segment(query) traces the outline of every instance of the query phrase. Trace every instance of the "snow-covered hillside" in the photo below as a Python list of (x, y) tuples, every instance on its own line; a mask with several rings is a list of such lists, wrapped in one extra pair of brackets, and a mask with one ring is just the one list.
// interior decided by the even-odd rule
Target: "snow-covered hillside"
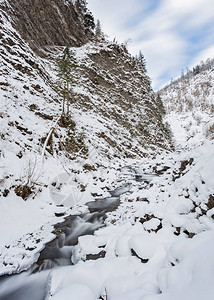
[[(0, 97), (1, 103), (0, 126), (1, 133), (0, 150), (1, 159), (0, 178), (0, 221), (4, 234), (0, 235), (2, 253), (0, 257), (1, 267), (1, 273), (19, 271), (28, 266), (32, 261), (32, 248), (28, 245), (32, 242), (35, 253), (43, 247), (45, 235), (50, 240), (51, 224), (63, 219), (55, 216), (76, 212), (77, 206), (80, 211), (84, 209), (84, 203), (98, 196), (106, 196), (108, 188), (113, 187), (113, 182), (117, 176), (119, 168), (137, 157), (149, 156), (164, 150), (172, 149), (170, 138), (167, 131), (162, 122), (162, 117), (157, 108), (154, 93), (150, 90), (149, 78), (142, 71), (124, 47), (106, 42), (90, 42), (78, 48), (73, 48), (77, 62), (76, 74), (77, 80), (72, 95), (71, 115), (72, 121), (66, 126), (56, 123), (61, 114), (61, 97), (58, 92), (56, 65), (57, 58), (62, 52), (65, 47), (41, 47), (36, 49), (42, 57), (37, 55), (14, 27), (11, 22), (9, 5), (6, 0), (6, 9), (1, 11), (1, 39), (0, 43), (1, 51)], [(48, 135), (53, 131), (51, 139), (47, 140)], [(17, 247), (23, 248), (20, 254)]]
[[(214, 182), (213, 178), (214, 160), (213, 123), (213, 60), (208, 67), (201, 66), (159, 92), (166, 107), (166, 119), (171, 125), (177, 147), (174, 152), (168, 125), (162, 121), (163, 110), (161, 101), (152, 91), (149, 78), (137, 61), (128, 52), (125, 46), (94, 38), (93, 30), (87, 25), (94, 20), (86, 8), (85, 0), (47, 0), (29, 1), (23, 9), (20, 1), (4, 0), (0, 6), (0, 70), (0, 274), (0, 300), (63, 300), (67, 299), (78, 300), (193, 300), (212, 299), (214, 290), (213, 284), (214, 268), (213, 252), (214, 238)], [(62, 119), (62, 87), (58, 85), (57, 62), (64, 49), (64, 41), (73, 43), (72, 49), (77, 63), (72, 72), (74, 82), (70, 98), (70, 117)], [(48, 23), (47, 30), (40, 34), (40, 25)]]
[(159, 93), (164, 103), (166, 109), (167, 115), (166, 119), (171, 126), (175, 136), (175, 140), (180, 144), (190, 145), (196, 145), (201, 142), (202, 142), (207, 138), (214, 138), (214, 59), (206, 59), (208, 61), (202, 62), (193, 69), (193, 71), (188, 71), (186, 74), (175, 80), (161, 90)]

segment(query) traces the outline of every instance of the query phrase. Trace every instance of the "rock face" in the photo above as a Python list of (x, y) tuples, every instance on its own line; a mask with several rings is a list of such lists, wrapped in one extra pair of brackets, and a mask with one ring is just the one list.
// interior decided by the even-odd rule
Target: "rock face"
[[(149, 78), (135, 58), (130, 55), (125, 47), (114, 43), (103, 41), (90, 41), (93, 36), (90, 22), (93, 18), (86, 19), (88, 12), (84, 1), (44, 0), (25, 0), (21, 2), (17, 0), (8, 0), (1, 3), (0, 42), (1, 49), (0, 56), (1, 61), (0, 94), (2, 101), (2, 120), (8, 149), (13, 149), (17, 155), (27, 147), (32, 150), (36, 146), (41, 147), (53, 121), (60, 116), (62, 96), (59, 92), (56, 73), (57, 65), (57, 58), (62, 52), (66, 44), (72, 43), (77, 62), (77, 67), (74, 71), (77, 79), (70, 96), (71, 104), (71, 117), (76, 125), (77, 135), (85, 139), (89, 151), (96, 149), (98, 159), (104, 158), (109, 161), (115, 160), (143, 157), (155, 151), (156, 153), (162, 149), (170, 150), (172, 145), (169, 134), (163, 123), (154, 92), (152, 91)], [(68, 142), (68, 128), (58, 128), (61, 141), (56, 136), (56, 147), (61, 152), (63, 146), (68, 152), (74, 148), (73, 135)], [(14, 109), (18, 112), (12, 116), (9, 112)], [(14, 144), (15, 139), (18, 143)]]
[[(124, 46), (117, 45), (112, 43), (103, 43), (99, 44), (89, 44), (84, 46), (76, 51), (79, 66), (78, 71), (78, 82), (77, 86), (74, 90), (78, 99), (76, 106), (85, 113), (92, 116), (97, 115), (96, 120), (102, 119), (100, 123), (95, 131), (96, 139), (101, 141), (99, 147), (113, 150), (115, 157), (120, 157), (133, 158), (143, 156), (148, 150), (171, 149), (169, 133), (162, 121), (162, 117), (157, 105), (155, 95), (151, 88), (149, 76), (143, 72), (141, 66), (131, 56), (127, 51)], [(94, 124), (89, 130), (90, 132), (94, 130), (95, 121)], [(102, 129), (104, 124), (105, 130)]]
[(12, 17), (13, 24), (24, 40), (28, 42), (32, 49), (36, 49), (37, 47), (59, 45), (65, 45), (69, 44), (74, 46), (78, 46), (85, 43), (91, 39), (93, 34), (85, 22), (84, 17), (86, 13), (86, 9), (83, 4), (74, 1), (52, 0), (8, 0), (8, 3), (4, 3), (2, 6), (5, 11)]

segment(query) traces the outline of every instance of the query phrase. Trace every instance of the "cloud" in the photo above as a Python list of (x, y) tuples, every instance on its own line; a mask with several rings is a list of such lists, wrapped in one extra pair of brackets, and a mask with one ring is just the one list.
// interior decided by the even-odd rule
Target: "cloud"
[(136, 15), (142, 7), (138, 0), (133, 1), (127, 0), (120, 1), (110, 0), (88, 0), (88, 7), (93, 13), (96, 19), (100, 19), (106, 34), (110, 36), (111, 38), (117, 36), (121, 40), (127, 34), (123, 31), (124, 29), (124, 23), (129, 19)]
[(203, 60), (204, 61), (208, 58), (214, 58), (214, 45), (211, 46), (206, 49), (202, 51), (196, 56), (192, 62), (191, 67), (193, 67), (197, 65), (197, 64)]
[(88, 0), (89, 6), (96, 18), (100, 18), (104, 30), (112, 39), (116, 36), (119, 42), (123, 42), (131, 37), (132, 42), (129, 48), (130, 52), (135, 56), (141, 49), (147, 59), (148, 72), (152, 79), (154, 88), (158, 88), (173, 77), (177, 77), (186, 66), (192, 66), (193, 62), (198, 58), (208, 55), (212, 56), (214, 41), (214, 0), (116, 0)]
[(165, 5), (166, 6), (172, 9), (172, 11), (174, 15), (176, 14), (179, 18), (183, 20), (186, 27), (189, 26), (189, 28), (193, 28), (201, 26), (203, 26), (203, 24), (208, 22), (214, 18), (214, 4), (213, 0), (187, 0), (189, 1), (183, 0), (166, 0)]

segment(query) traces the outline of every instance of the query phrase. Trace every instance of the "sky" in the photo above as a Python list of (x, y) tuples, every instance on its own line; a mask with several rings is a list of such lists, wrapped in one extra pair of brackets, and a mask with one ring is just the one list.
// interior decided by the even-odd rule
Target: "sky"
[(100, 20), (104, 33), (108, 35), (110, 40), (115, 38), (120, 43), (130, 40), (128, 46), (129, 51), (132, 55), (136, 55), (141, 50), (145, 57), (147, 62), (148, 73), (151, 78), (154, 90), (158, 90), (173, 79), (177, 77), (188, 68), (190, 69), (203, 60), (210, 57), (214, 57), (214, 0), (87, 0), (89, 9), (91, 10), (95, 18)]

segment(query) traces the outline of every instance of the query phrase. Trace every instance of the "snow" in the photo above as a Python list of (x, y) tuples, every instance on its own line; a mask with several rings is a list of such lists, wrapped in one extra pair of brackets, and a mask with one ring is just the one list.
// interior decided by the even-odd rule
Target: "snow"
[(213, 132), (211, 129), (213, 125), (213, 97), (214, 99), (213, 84), (214, 74), (213, 70), (214, 60), (209, 58), (206, 62), (202, 62), (198, 65), (200, 70), (200, 71), (197, 75), (190, 71), (183, 77), (179, 78), (161, 90), (160, 93), (167, 112), (166, 121), (170, 124), (177, 146), (189, 148), (196, 147), (208, 138), (213, 138)]
[[(1, 229), (5, 234), (1, 234), (1, 243), (6, 245), (13, 241), (17, 236), (21, 236), (26, 232), (25, 228), (28, 228), (29, 232), (35, 230), (35, 226), (40, 227), (48, 221), (53, 216), (53, 212), (49, 208), (49, 207), (41, 202), (40, 207), (32, 200), (27, 203), (20, 198), (16, 197), (15, 193), (10, 193), (5, 201), (1, 201), (0, 210)], [(17, 218), (19, 221), (16, 225), (16, 230), (10, 230), (11, 224), (16, 223)], [(9, 215), (4, 213), (6, 211), (8, 206), (12, 208)], [(44, 214), (41, 216), (41, 208), (44, 210)]]
[(148, 299), (162, 299), (166, 300), (171, 299), (198, 299), (196, 300), (205, 299), (212, 299), (212, 295), (214, 291), (213, 283), (212, 279), (214, 275), (214, 263), (213, 259), (214, 243), (214, 236), (213, 231), (209, 232), (206, 232), (194, 237), (192, 240), (186, 240), (181, 243), (177, 243), (170, 248), (169, 253), (170, 257), (174, 257), (178, 262), (176, 266), (168, 268), (167, 267), (162, 269), (158, 277), (159, 284), (162, 294), (157, 296), (148, 297)]
[[(0, 274), (19, 272), (27, 268), (38, 258), (38, 254), (47, 242), (53, 238), (53, 224), (63, 221), (63, 217), (55, 217), (56, 212), (66, 215), (86, 212), (87, 208), (84, 203), (94, 199), (92, 192), (104, 197), (109, 195), (107, 188), (117, 177), (118, 161), (114, 163), (110, 170), (106, 169), (107, 161), (105, 157), (98, 158), (100, 154), (96, 152), (96, 147), (89, 144), (89, 157), (85, 160), (79, 158), (75, 161), (70, 161), (61, 155), (51, 155), (45, 150), (45, 157), (40, 138), (47, 136), (58, 117), (61, 106), (58, 102), (53, 102), (57, 95), (47, 82), (43, 72), (48, 73), (50, 80), (56, 81), (56, 75), (53, 71), (53, 64), (50, 60), (38, 58), (25, 43), (21, 46), (15, 37), (17, 33), (11, 26), (7, 19), (3, 17), (5, 26), (2, 31), (6, 37), (10, 36), (15, 43), (14, 50), (18, 51), (14, 56), (5, 48), (3, 42), (1, 46), (5, 51), (2, 57), (2, 67), (1, 82), (8, 85), (7, 91), (0, 89), (1, 108), (0, 119), (1, 138), (0, 143), (0, 157), (1, 161), (0, 170), (0, 226), (1, 230), (0, 239)], [(102, 117), (99, 117), (100, 122), (91, 114), (74, 109), (74, 114), (80, 127), (86, 122), (88, 127), (95, 130), (99, 129), (104, 131), (106, 127), (101, 128)], [(30, 182), (36, 182), (34, 191), (26, 201), (15, 194), (12, 187)], [(14, 58), (31, 72), (32, 76), (23, 74), (13, 67), (12, 62)], [(103, 162), (100, 168), (91, 172), (83, 171), (83, 166), (88, 163), (92, 165)], [(39, 70), (35, 70), (26, 61), (36, 61)], [(51, 120), (40, 117), (37, 113), (43, 113), (54, 118)], [(42, 96), (31, 87), (38, 85), (43, 92)], [(59, 129), (59, 135), (63, 136), (67, 132)], [(3, 193), (7, 190), (9, 194), (4, 198)], [(36, 106), (35, 110), (28, 108), (32, 105)], [(85, 187), (85, 191), (80, 190), (81, 185)], [(94, 140), (93, 131), (89, 130)], [(84, 54), (86, 49), (81, 49)], [(59, 207), (62, 203), (65, 207)], [(19, 130), (18, 126), (24, 130)]]
[(78, 299), (87, 300), (94, 300), (94, 295), (92, 291), (88, 286), (81, 284), (72, 284), (70, 285), (59, 292), (56, 296), (55, 296), (51, 298), (55, 300), (68, 299), (72, 294), (72, 299), (75, 300), (80, 300)]
[[(0, 204), (0, 226), (1, 230), (0, 241), (0, 273), (4, 274), (15, 272), (19, 272), (27, 268), (38, 259), (38, 252), (42, 250), (44, 244), (53, 239), (54, 235), (52, 233), (54, 223), (56, 222), (54, 212), (64, 211), (64, 209), (55, 209), (42, 199), (38, 199), (35, 202), (33, 199), (26, 202), (21, 198), (16, 196), (14, 192), (12, 192), (5, 198), (1, 197)], [(58, 218), (59, 223), (63, 218)]]
[[(171, 126), (176, 146), (176, 152), (160, 151), (155, 147), (154, 151), (140, 144), (142, 137), (133, 138), (133, 144), (129, 154), (134, 154), (134, 147), (139, 150), (137, 158), (124, 158), (123, 154), (127, 149), (131, 132), (109, 117), (112, 113), (119, 112), (121, 108), (112, 101), (113, 97), (110, 93), (103, 97), (102, 91), (94, 92), (93, 86), (85, 74), (81, 78), (81, 82), (73, 89), (84, 105), (88, 96), (91, 106), (80, 110), (81, 105), (72, 107), (72, 116), (80, 133), (83, 129), (87, 134), (88, 158), (83, 158), (77, 155), (72, 161), (61, 152), (53, 151), (53, 155), (43, 149), (41, 140), (47, 136), (57, 119), (61, 108), (60, 103), (52, 100), (57, 98), (57, 94), (42, 74), (47, 73), (51, 81), (55, 82), (54, 62), (49, 59), (39, 59), (25, 43), (21, 47), (15, 37), (16, 32), (4, 18), (5, 28), (2, 29), (6, 37), (11, 36), (15, 44), (16, 56), (6, 49), (2, 57), (2, 68), (0, 92), (1, 101), (0, 124), (1, 133), (0, 148), (0, 275), (20, 272), (29, 268), (39, 258), (39, 253), (48, 241), (54, 240), (53, 225), (62, 221), (68, 215), (88, 214), (90, 206), (96, 205), (97, 209), (104, 209), (120, 199), (121, 203), (118, 208), (106, 214), (105, 227), (100, 228), (100, 222), (75, 222), (75, 233), (82, 232), (83, 227), (95, 230), (94, 234), (79, 236), (77, 245), (73, 246), (66, 245), (61, 251), (72, 252), (71, 260), (74, 265), (55, 268), (45, 273), (38, 273), (44, 280), (46, 299), (61, 300), (69, 298), (85, 300), (105, 298), (112, 300), (186, 299), (191, 300), (212, 299), (214, 290), (212, 282), (214, 270), (214, 206), (212, 199), (214, 192), (213, 172), (214, 168), (214, 142), (207, 139), (206, 132), (213, 123), (212, 115), (198, 107), (191, 112), (185, 109), (181, 112), (171, 109), (176, 92), (171, 88), (165, 94), (164, 102), (168, 103), (169, 109), (165, 119)], [(101, 51), (115, 54), (108, 43), (97, 45), (90, 43), (74, 50), (79, 64), (79, 73), (83, 65), (105, 79), (106, 84), (114, 82), (117, 87), (123, 86), (125, 81), (121, 79), (120, 72), (113, 76), (110, 72), (95, 64), (91, 58)], [(142, 119), (148, 121), (142, 105), (130, 111), (121, 111), (118, 118), (136, 119), (141, 125)], [(36, 181), (32, 195), (24, 200), (14, 192), (14, 186), (30, 183)], [(192, 96), (191, 88), (196, 84), (203, 83), (207, 72), (190, 80), (185, 96)], [(23, 74), (13, 67), (14, 58), (34, 75)], [(139, 90), (134, 88), (139, 79), (128, 87), (137, 99), (143, 100), (139, 96)], [(212, 88), (204, 99), (207, 104), (212, 104)], [(57, 132), (61, 138), (66, 137), (66, 129), (57, 127)], [(28, 62), (27, 58), (38, 63), (38, 71), (34, 70)], [(155, 138), (157, 132), (154, 126), (147, 126)], [(56, 56), (58, 52), (48, 49), (47, 55)], [(105, 257), (92, 260), (90, 256), (98, 257), (102, 251)], [(36, 275), (29, 275), (33, 287)], [(97, 198), (104, 199), (92, 204), (86, 204)], [(39, 85), (42, 93), (35, 90), (34, 85)], [(56, 149), (60, 140), (54, 136)], [(43, 112), (52, 119), (40, 117)], [(116, 143), (117, 147), (108, 144), (109, 138), (112, 144)], [(99, 107), (109, 114), (102, 114)], [(17, 278), (17, 283), (26, 275)], [(106, 139), (99, 137), (105, 134)], [(37, 108), (29, 108), (36, 104)]]
[[(92, 262), (80, 263), (74, 266), (59, 270), (56, 270), (51, 273), (49, 281), (51, 285), (49, 292), (50, 297), (47, 299), (59, 299), (61, 295), (62, 299), (66, 299), (66, 292), (70, 290), (75, 283), (87, 285), (90, 291), (89, 296), (92, 290), (94, 299), (104, 292), (104, 286), (110, 299), (134, 299), (139, 299), (143, 296), (146, 297), (142, 299), (204, 299), (211, 299), (214, 287), (212, 283), (214, 262), (213, 259), (213, 232), (208, 231), (200, 234), (191, 240), (185, 239), (181, 241), (176, 241), (168, 250), (162, 263), (158, 266), (157, 281), (150, 274), (154, 272), (154, 265), (150, 267), (144, 267), (135, 258), (126, 258), (102, 259)], [(74, 291), (74, 297), (76, 296)]]
[(144, 225), (145, 230), (148, 230), (146, 231), (153, 229), (153, 230), (156, 229), (157, 229), (157, 228), (160, 224), (161, 223), (159, 219), (155, 218), (154, 218), (149, 221), (144, 222), (143, 227)]
[[(48, 300), (49, 299), (56, 299), (57, 295), (62, 288), (68, 288), (68, 286), (75, 284), (79, 284), (89, 286), (92, 292), (95, 299), (100, 297), (99, 296), (105, 293), (105, 289), (107, 290), (109, 298), (113, 297), (113, 296), (118, 294), (118, 291), (125, 293), (128, 289), (129, 291), (129, 287), (134, 285), (137, 287), (141, 284), (140, 281), (135, 274), (137, 268), (138, 270), (141, 264), (134, 258), (119, 258), (117, 259), (113, 259), (113, 261), (109, 259), (102, 259), (95, 262), (87, 262), (83, 264), (78, 264), (73, 267), (66, 267), (62, 269), (65, 276), (62, 278), (61, 273), (56, 270), (51, 273), (49, 280), (50, 288), (48, 292), (49, 296)], [(135, 281), (133, 280), (130, 284), (130, 278), (134, 277)], [(128, 284), (124, 286), (124, 280)]]
[[(74, 247), (72, 259), (75, 265), (64, 269), (54, 270), (50, 273), (49, 290), (49, 299), (54, 299), (65, 289), (75, 283), (87, 285), (93, 292), (94, 298), (104, 295), (105, 289), (109, 298), (114, 300), (123, 299), (165, 299), (212, 299), (213, 291), (212, 279), (213, 275), (213, 242), (214, 234), (213, 209), (209, 210), (206, 205), (209, 195), (214, 193), (214, 182), (211, 175), (214, 165), (213, 157), (214, 149), (214, 142), (207, 142), (196, 149), (167, 156), (160, 156), (153, 160), (153, 164), (171, 165), (170, 169), (160, 177), (154, 176), (147, 188), (139, 190), (140, 183), (132, 184), (131, 193), (127, 193), (121, 196), (122, 203), (116, 211), (109, 213), (106, 221), (107, 227), (98, 229), (93, 236), (84, 236), (79, 238), (78, 245)], [(188, 160), (193, 157), (193, 163), (188, 165), (178, 179), (172, 180), (176, 170), (179, 170), (180, 162)], [(98, 254), (102, 249), (106, 252), (105, 258), (98, 259), (94, 261), (85, 261), (86, 254)], [(151, 162), (147, 160), (138, 165), (139, 171), (142, 167), (147, 170), (152, 168)], [(138, 201), (139, 197), (148, 201)], [(102, 269), (102, 276), (98, 269)], [(90, 281), (87, 276), (90, 272)]]
[(137, 254), (137, 255), (143, 259), (148, 259), (152, 258), (155, 254), (157, 250), (157, 247), (155, 239), (152, 236), (152, 235), (146, 232), (145, 233), (138, 235), (135, 236), (131, 238), (130, 239), (128, 243), (130, 248), (134, 250)]

